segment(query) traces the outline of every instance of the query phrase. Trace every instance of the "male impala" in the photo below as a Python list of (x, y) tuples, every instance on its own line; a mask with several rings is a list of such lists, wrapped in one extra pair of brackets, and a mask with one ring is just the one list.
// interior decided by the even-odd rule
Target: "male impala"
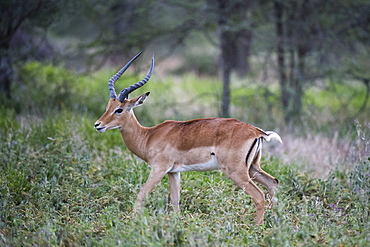
[(265, 186), (272, 198), (279, 181), (261, 169), (260, 165), (262, 141), (274, 139), (282, 142), (280, 137), (276, 132), (266, 131), (234, 119), (218, 118), (208, 118), (185, 121), (166, 121), (154, 127), (142, 127), (134, 115), (133, 108), (142, 105), (150, 92), (129, 100), (128, 95), (148, 81), (152, 73), (154, 65), (154, 53), (149, 71), (144, 79), (121, 91), (118, 98), (113, 85), (141, 53), (140, 52), (109, 80), (108, 86), (110, 93), (110, 98), (105, 112), (95, 123), (95, 129), (101, 133), (111, 129), (119, 128), (124, 142), (133, 153), (148, 163), (152, 168), (148, 179), (139, 192), (135, 212), (141, 207), (146, 197), (167, 173), (170, 186), (170, 198), (175, 211), (179, 211), (180, 187), (180, 172), (189, 171), (204, 171), (220, 169), (237, 185), (246, 193), (250, 195), (256, 206), (257, 211), (256, 224), (262, 224), (264, 215), (265, 195), (256, 185), (253, 181), (254, 180)]

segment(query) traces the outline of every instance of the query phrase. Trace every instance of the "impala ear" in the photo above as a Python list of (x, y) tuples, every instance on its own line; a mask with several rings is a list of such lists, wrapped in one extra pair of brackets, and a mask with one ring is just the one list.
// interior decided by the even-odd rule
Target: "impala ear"
[(142, 105), (147, 98), (150, 93), (151, 92), (147, 92), (147, 93), (141, 95), (134, 98), (130, 100), (129, 109), (130, 110), (135, 107)]

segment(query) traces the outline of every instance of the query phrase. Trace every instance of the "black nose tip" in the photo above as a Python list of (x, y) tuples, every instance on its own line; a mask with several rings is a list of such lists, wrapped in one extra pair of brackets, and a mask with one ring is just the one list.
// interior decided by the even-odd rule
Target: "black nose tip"
[(100, 125), (100, 123), (95, 123), (94, 126), (96, 127)]

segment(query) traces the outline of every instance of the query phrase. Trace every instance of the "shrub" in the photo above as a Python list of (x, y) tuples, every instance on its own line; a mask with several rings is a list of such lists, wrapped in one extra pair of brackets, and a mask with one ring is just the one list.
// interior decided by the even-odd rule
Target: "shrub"
[(57, 67), (50, 64), (44, 65), (38, 62), (30, 62), (24, 64), (18, 68), (18, 79), (13, 90), (17, 100), (19, 100), (23, 107), (30, 109), (40, 108), (43, 109), (47, 108), (52, 109), (71, 108), (72, 106), (74, 96), (73, 83), (76, 83), (77, 77), (71, 72), (60, 67)]

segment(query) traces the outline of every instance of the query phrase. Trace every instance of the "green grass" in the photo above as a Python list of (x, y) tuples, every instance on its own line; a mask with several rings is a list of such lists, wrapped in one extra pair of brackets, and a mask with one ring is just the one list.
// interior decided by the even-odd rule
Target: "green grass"
[[(367, 155), (348, 171), (334, 170), (326, 179), (316, 179), (300, 170), (300, 164), (284, 163), (277, 158), (265, 156), (263, 160), (264, 169), (279, 179), (281, 185), (277, 195), (278, 199), (275, 209), (266, 211), (264, 226), (254, 226), (255, 208), (250, 197), (246, 195), (219, 171), (209, 172), (190, 172), (181, 174), (181, 214), (174, 213), (168, 203), (168, 182), (166, 177), (148, 197), (145, 207), (135, 216), (132, 211), (138, 191), (149, 175), (148, 165), (132, 156), (122, 142), (120, 133), (114, 129), (101, 135), (94, 130), (93, 124), (103, 111), (108, 97), (105, 72), (94, 77), (73, 77), (75, 81), (61, 80), (68, 85), (68, 96), (49, 100), (32, 101), (29, 96), (37, 97), (41, 92), (27, 92), (32, 86), (19, 89), (19, 99), (30, 99), (25, 105), (21, 100), (14, 103), (13, 108), (0, 107), (0, 191), (0, 246), (205, 246), (367, 246), (370, 240), (369, 208), (370, 202), (370, 161)], [(199, 83), (193, 75), (189, 75), (181, 82), (174, 78), (164, 82), (154, 80), (147, 88), (139, 90), (154, 92), (137, 113), (139, 120), (148, 126), (159, 122), (163, 118), (174, 113), (173, 118), (189, 118), (193, 106), (200, 103), (189, 100), (195, 95), (209, 92), (218, 94), (213, 80), (204, 78)], [(47, 83), (40, 72), (29, 80), (37, 84)], [(60, 73), (68, 78), (68, 72), (58, 70), (47, 73)], [(185, 102), (185, 111), (173, 102)], [(57, 89), (49, 89), (48, 94), (52, 98)], [(184, 88), (186, 95), (182, 98), (180, 88)], [(368, 138), (360, 130), (362, 140)], [(204, 103), (215, 104), (205, 98)], [(126, 86), (119, 83), (117, 88)]]
[[(255, 209), (250, 199), (220, 172), (186, 173), (182, 174), (182, 212), (176, 215), (167, 204), (168, 182), (165, 178), (150, 196), (145, 207), (136, 217), (131, 213), (138, 190), (147, 178), (149, 169), (145, 163), (134, 158), (115, 137), (119, 138), (119, 131), (111, 131), (113, 136), (95, 133), (92, 127), (87, 128), (94, 120), (84, 117), (72, 117), (64, 112), (58, 118), (54, 115), (45, 118), (43, 122), (27, 127), (20, 127), (11, 111), (3, 110), (2, 115), (9, 120), (1, 122), (1, 164), (2, 172), (0, 176), (1, 199), (0, 210), (0, 243), (11, 246), (28, 245), (50, 245), (161, 246), (166, 245), (189, 246), (239, 246), (243, 245), (258, 246), (294, 245), (299, 246), (326, 244), (324, 245), (365, 246), (369, 240), (370, 170), (368, 161), (361, 162), (348, 175), (336, 170), (327, 180), (311, 179), (308, 175), (299, 173), (293, 164), (282, 164), (277, 159), (263, 160), (265, 170), (279, 178), (281, 183), (277, 206), (271, 211), (267, 211), (265, 224), (261, 226), (254, 226)], [(107, 145), (111, 141), (116, 144)]]

